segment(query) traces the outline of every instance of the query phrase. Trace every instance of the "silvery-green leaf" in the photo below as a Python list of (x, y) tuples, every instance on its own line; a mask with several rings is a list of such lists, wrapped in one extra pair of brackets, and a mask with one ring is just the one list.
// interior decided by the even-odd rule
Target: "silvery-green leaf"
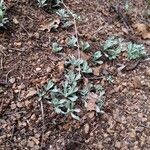
[(92, 73), (92, 70), (88, 65), (87, 61), (84, 61), (82, 65), (82, 69), (81, 67), (83, 73)]
[(67, 21), (63, 24), (63, 28), (67, 28), (73, 25), (75, 23), (72, 21)]
[(55, 108), (55, 112), (59, 114), (63, 112), (62, 111), (60, 108), (56, 107)]
[(86, 108), (88, 104), (87, 101), (84, 101), (84, 105)]
[(59, 100), (57, 98), (53, 98), (52, 101), (52, 102), (54, 105), (58, 105), (59, 104)]
[(85, 42), (81, 41), (81, 47), (82, 51), (86, 51), (87, 50), (90, 48), (90, 44), (87, 42)]
[(37, 0), (39, 5), (39, 7), (43, 7), (47, 5), (46, 1), (48, 0)]
[(58, 43), (54, 42), (52, 45), (52, 51), (55, 53), (60, 52), (62, 49), (63, 48), (59, 46)]
[(1, 8), (0, 11), (0, 15), (1, 21), (4, 15), (4, 14), (2, 10)]
[(76, 81), (80, 79), (81, 79), (81, 75), (82, 74), (78, 73), (75, 79)]
[(68, 12), (64, 9), (59, 9), (56, 13), (62, 18), (68, 18), (69, 16)]
[(104, 50), (106, 50), (113, 47), (113, 46), (118, 44), (118, 40), (113, 36), (112, 36), (108, 38), (105, 42), (103, 46)]
[(73, 87), (68, 91), (67, 96), (67, 97), (77, 92), (78, 91), (78, 87)]
[(94, 89), (95, 88), (97, 92), (101, 92), (105, 90), (104, 89), (101, 85), (97, 84), (99, 85), (94, 85)]
[(96, 63), (101, 65), (102, 63), (103, 65), (103, 61), (95, 61)]
[(98, 113), (100, 113), (100, 109), (96, 104), (96, 110), (94, 110)]
[(76, 108), (72, 111), (79, 113), (81, 110)]
[(54, 85), (54, 83), (50, 80), (47, 85), (46, 87), (46, 91), (50, 90)]
[(57, 86), (54, 86), (53, 90), (52, 88), (51, 91), (52, 92), (56, 93), (59, 92), (59, 88), (58, 90)]
[(39, 97), (43, 97), (46, 93), (45, 91), (40, 91), (37, 93)]
[(128, 42), (128, 48), (127, 52), (129, 60), (130, 59), (135, 59), (140, 58), (147, 55), (147, 53), (143, 44), (134, 44), (130, 42), (129, 44)]
[(46, 100), (50, 100), (52, 98), (48, 95), (44, 95), (44, 99)]
[(73, 96), (69, 96), (68, 99), (74, 102), (79, 98), (75, 95), (71, 95)]
[(68, 60), (64, 63), (67, 65), (69, 64), (75, 66), (73, 67), (77, 67), (83, 63), (83, 60), (81, 59), (79, 59), (75, 57), (73, 55), (69, 56)]
[(94, 53), (93, 56), (93, 60), (96, 61), (101, 58), (102, 54), (101, 51), (98, 51)]
[(77, 38), (74, 36), (73, 36), (69, 38), (67, 42), (67, 44), (71, 47), (76, 47), (77, 45)]
[(66, 102), (66, 99), (61, 99), (60, 101), (59, 99), (59, 104), (62, 104)]
[(79, 121), (80, 120), (79, 116), (74, 115), (76, 114), (71, 113), (71, 116), (75, 119)]

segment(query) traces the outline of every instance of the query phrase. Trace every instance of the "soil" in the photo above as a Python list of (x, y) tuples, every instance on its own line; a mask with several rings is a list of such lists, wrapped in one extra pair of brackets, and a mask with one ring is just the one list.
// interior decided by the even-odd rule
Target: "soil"
[[(146, 150), (150, 149), (150, 63), (149, 58), (142, 60), (136, 65), (137, 61), (130, 61), (124, 58), (119, 58), (113, 61), (105, 60), (104, 64), (100, 66), (100, 75), (109, 74), (114, 78), (114, 83), (109, 83), (104, 79), (99, 79), (92, 81), (101, 83), (106, 90), (106, 94), (104, 110), (103, 114), (98, 114), (86, 113), (81, 115), (81, 121), (77, 121), (71, 118), (56, 114), (46, 102), (42, 103), (44, 112), (42, 112), (42, 108), (35, 91), (43, 85), (50, 79), (57, 81), (61, 80), (62, 74), (60, 65), (70, 53), (76, 55), (77, 51), (66, 46), (66, 39), (72, 35), (76, 34), (73, 26), (65, 29), (60, 26), (55, 30), (43, 30), (47, 23), (55, 21), (60, 19), (50, 6), (46, 8), (39, 8), (36, 1), (24, 0), (17, 1), (13, 0), (6, 0), (8, 22), (5, 29), (1, 29), (0, 38), (0, 150), (12, 150), (29, 149), (37, 150), (41, 149), (46, 150), (98, 150), (105, 149), (112, 150), (117, 149), (126, 150), (130, 149), (139, 150)], [(142, 23), (149, 26), (149, 17), (146, 13), (148, 6), (144, 0), (130, 0), (131, 8), (127, 13), (124, 8), (126, 1), (94, 0), (66, 0), (64, 2), (67, 8), (82, 18), (77, 24), (79, 39), (90, 43), (91, 47), (89, 53), (82, 52), (81, 57), (86, 58), (91, 56), (95, 51), (100, 50), (100, 46), (109, 36), (114, 35), (119, 37), (123, 37), (126, 41), (132, 41), (138, 43), (144, 44), (149, 55), (150, 53), (150, 37), (145, 39), (138, 33), (134, 27), (135, 23)], [(64, 46), (62, 53), (54, 54), (51, 47), (52, 43), (56, 41)], [(119, 70), (118, 64), (128, 65), (124, 72)]]

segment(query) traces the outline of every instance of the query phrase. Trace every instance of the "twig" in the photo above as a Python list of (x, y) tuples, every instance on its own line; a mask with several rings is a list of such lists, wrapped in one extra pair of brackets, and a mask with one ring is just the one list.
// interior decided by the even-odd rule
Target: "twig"
[(19, 24), (22, 29), (29, 35), (31, 34), (26, 30), (22, 24)]
[(12, 69), (9, 71), (8, 72), (6, 75), (6, 83), (8, 83), (8, 76), (10, 73), (11, 72), (14, 70)]
[(42, 145), (44, 144), (43, 139), (44, 136), (45, 124), (44, 116), (43, 103), (41, 99), (40, 104), (42, 117), (42, 125), (43, 123), (42, 128), (42, 135), (41, 144), (41, 148), (45, 147)]
[(1, 66), (0, 69), (3, 69), (3, 58), (1, 58), (1, 63), (0, 61)]
[(24, 52), (24, 50), (14, 48), (10, 48), (10, 50), (19, 51), (20, 52)]
[[(78, 59), (82, 58), (81, 57), (80, 54), (81, 56), (80, 51), (79, 41), (77, 28), (75, 16), (74, 18), (74, 23), (75, 29), (75, 33), (77, 41), (77, 45), (78, 55)], [(80, 72), (80, 64), (79, 66), (79, 74)]]
[[(69, 13), (72, 15), (74, 22), (75, 35), (77, 40), (77, 44), (78, 56), (79, 60), (81, 57), (80, 50), (79, 41), (78, 32), (77, 28), (76, 19), (74, 15), (70, 10), (65, 4), (62, 0), (62, 3)], [(79, 75), (81, 70), (80, 66), (79, 64)]]
[(105, 77), (101, 77), (97, 76), (99, 77), (91, 77), (86, 79), (92, 80), (96, 80), (103, 79)]
[[(41, 113), (42, 119), (42, 131), (41, 144), (41, 149), (45, 146), (42, 144), (44, 144), (43, 140), (44, 136), (45, 124), (45, 119), (44, 121), (45, 115), (44, 114), (43, 103), (41, 99), (40, 102)], [(38, 86), (36, 86), (37, 91), (39, 91)]]
[(20, 111), (16, 112), (13, 112), (5, 113), (5, 115), (13, 115), (17, 114), (26, 113), (26, 111)]
[(1, 49), (0, 48), (0, 52), (5, 56), (6, 56), (5, 52)]

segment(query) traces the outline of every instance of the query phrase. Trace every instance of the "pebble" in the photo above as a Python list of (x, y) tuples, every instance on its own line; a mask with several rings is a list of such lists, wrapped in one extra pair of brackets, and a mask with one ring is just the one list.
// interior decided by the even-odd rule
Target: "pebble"
[(47, 67), (46, 72), (49, 73), (50, 73), (52, 69), (49, 67)]
[(121, 143), (118, 141), (116, 141), (115, 146), (116, 148), (120, 148), (121, 147)]
[(84, 127), (84, 131), (87, 135), (89, 132), (90, 127), (89, 124), (85, 124)]
[(9, 82), (13, 84), (14, 82), (15, 84), (15, 78), (11, 78), (10, 80), (9, 78)]
[(41, 68), (36, 68), (36, 72), (40, 72), (41, 70)]

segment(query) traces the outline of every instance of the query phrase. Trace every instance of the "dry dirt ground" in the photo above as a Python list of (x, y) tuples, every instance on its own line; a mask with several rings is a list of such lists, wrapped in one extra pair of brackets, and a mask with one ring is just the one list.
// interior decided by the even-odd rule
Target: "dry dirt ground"
[[(81, 121), (77, 121), (69, 117), (60, 116), (53, 112), (51, 108), (47, 103), (43, 102), (44, 114), (44, 119), (42, 115), (40, 103), (36, 94), (28, 94), (35, 91), (37, 86), (40, 87), (50, 79), (59, 80), (62, 75), (59, 67), (60, 63), (69, 54), (76, 53), (76, 50), (70, 49), (66, 46), (66, 40), (70, 35), (74, 35), (74, 27), (69, 27), (67, 30), (60, 27), (55, 31), (42, 31), (40, 26), (59, 18), (54, 12), (38, 8), (36, 1), (24, 0), (16, 1), (10, 0), (6, 0), (7, 11), (7, 15), (9, 19), (6, 30), (1, 31), (0, 36), (0, 150), (37, 150), (41, 149), (46, 150), (110, 150), (118, 149), (125, 150), (146, 150), (150, 149), (150, 63), (149, 59), (143, 60), (135, 67), (136, 61), (130, 61), (119, 59), (112, 61), (107, 61), (99, 68), (101, 77), (103, 74), (109, 74), (113, 77), (114, 82), (110, 84), (104, 79), (99, 79), (93, 82), (100, 82), (106, 90), (104, 113), (99, 115), (92, 116), (87, 113), (82, 114)], [(88, 57), (95, 51), (100, 49), (100, 45), (106, 40), (108, 36), (114, 35), (122, 37), (126, 40), (144, 44), (150, 55), (150, 36), (145, 38), (135, 30), (134, 24), (141, 23), (149, 25), (149, 17), (144, 13), (147, 9), (147, 3), (143, 0), (131, 0), (132, 8), (128, 14), (124, 10), (125, 1), (93, 0), (66, 0), (65, 4), (71, 11), (79, 15), (82, 19), (82, 21), (77, 22), (77, 26), (79, 38), (89, 42), (91, 46), (90, 52), (86, 54), (82, 53), (83, 57)], [(51, 47), (53, 41), (57, 41), (65, 47), (61, 54), (52, 54)], [(117, 66), (118, 63), (126, 64), (128, 69), (123, 71), (118, 71)], [(113, 9), (118, 4), (119, 11)]]

